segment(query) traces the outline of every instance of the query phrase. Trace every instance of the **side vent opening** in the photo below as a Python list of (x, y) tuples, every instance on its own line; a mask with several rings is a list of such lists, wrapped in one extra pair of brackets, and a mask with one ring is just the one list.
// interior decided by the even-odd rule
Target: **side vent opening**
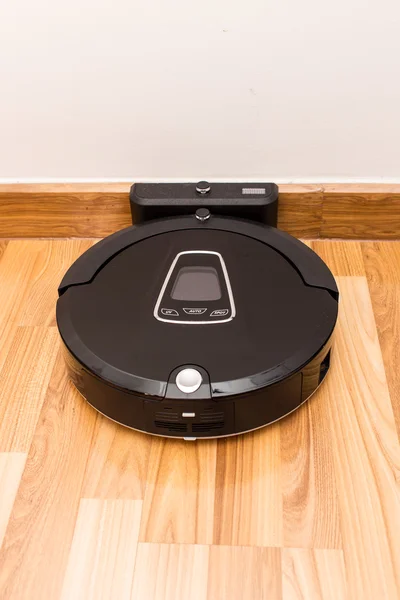
[(158, 421), (168, 421), (166, 422), (173, 421), (178, 421), (179, 419), (179, 414), (176, 412), (172, 412), (170, 408), (165, 408), (164, 411), (166, 412), (159, 412), (155, 413), (155, 420)]
[(225, 422), (222, 421), (218, 422), (213, 422), (197, 423), (193, 423), (192, 426), (192, 432), (206, 432), (220, 429), (224, 427), (224, 423)]
[(322, 382), (326, 375), (329, 369), (330, 364), (331, 350), (329, 350), (326, 356), (322, 362), (320, 366), (319, 382), (317, 383), (319, 384)]
[(165, 421), (155, 420), (154, 423), (156, 428), (166, 430), (172, 432), (186, 432), (187, 430), (187, 426), (185, 423), (181, 423), (170, 421)]
[(223, 421), (224, 419), (224, 413), (222, 412), (213, 412), (207, 411), (205, 410), (204, 412), (200, 414), (200, 420), (205, 422), (206, 421), (210, 422), (211, 421)]
[(214, 407), (210, 407), (205, 409), (199, 416), (200, 422), (192, 423), (192, 432), (204, 433), (211, 432), (215, 430), (224, 429), (225, 423), (224, 412), (217, 412)]

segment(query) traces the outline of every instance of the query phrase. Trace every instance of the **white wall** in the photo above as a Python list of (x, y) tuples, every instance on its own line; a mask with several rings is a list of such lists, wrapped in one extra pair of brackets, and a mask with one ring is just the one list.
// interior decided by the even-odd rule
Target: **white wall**
[(0, 180), (129, 179), (169, 178), (190, 179), (273, 179), (281, 181), (400, 181), (400, 0), (151, 0), (2, 0), (0, 4)]

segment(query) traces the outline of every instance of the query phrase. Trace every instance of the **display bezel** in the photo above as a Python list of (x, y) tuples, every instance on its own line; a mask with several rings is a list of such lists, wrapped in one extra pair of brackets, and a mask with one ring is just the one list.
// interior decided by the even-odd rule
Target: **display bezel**
[[(166, 276), (157, 300), (154, 311), (154, 317), (160, 321), (168, 323), (189, 324), (214, 324), (230, 322), (236, 315), (235, 303), (227, 270), (224, 260), (219, 252), (208, 250), (189, 250), (178, 253), (172, 263)], [(208, 266), (213, 268), (217, 271), (221, 290), (221, 297), (217, 300), (200, 301), (196, 300), (176, 300), (170, 296), (179, 271), (186, 266)], [(215, 311), (227, 311), (222, 318), (212, 316)], [(166, 306), (174, 313), (169, 315), (163, 314)], [(197, 314), (191, 314), (186, 311), (203, 310)]]

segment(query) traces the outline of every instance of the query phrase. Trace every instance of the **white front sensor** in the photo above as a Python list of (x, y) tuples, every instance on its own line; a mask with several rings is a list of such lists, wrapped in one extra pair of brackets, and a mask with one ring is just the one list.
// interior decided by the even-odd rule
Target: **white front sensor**
[(195, 369), (190, 368), (186, 368), (180, 371), (176, 377), (176, 384), (180, 391), (184, 393), (192, 393), (199, 389), (201, 385), (202, 381), (202, 377), (199, 371)]

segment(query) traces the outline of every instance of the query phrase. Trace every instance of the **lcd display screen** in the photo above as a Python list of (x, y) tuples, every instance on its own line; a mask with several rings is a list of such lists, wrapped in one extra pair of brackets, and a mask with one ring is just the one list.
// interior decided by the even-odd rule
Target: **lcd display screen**
[(188, 301), (215, 301), (221, 299), (221, 288), (217, 271), (214, 267), (198, 266), (188, 266), (180, 268), (171, 292), (171, 298), (175, 300)]

